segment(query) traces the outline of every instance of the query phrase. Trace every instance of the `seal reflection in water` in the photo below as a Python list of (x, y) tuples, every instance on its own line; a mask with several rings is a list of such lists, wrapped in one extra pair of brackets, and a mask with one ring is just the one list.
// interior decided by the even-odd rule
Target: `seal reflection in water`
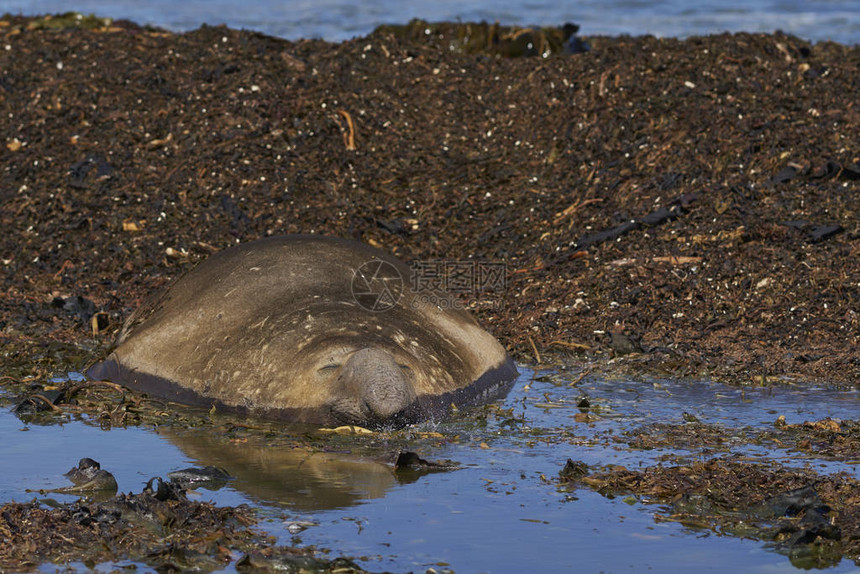
[(357, 424), (374, 427), (396, 426), (444, 415), (452, 404), (459, 406), (488, 401), (506, 394), (518, 372), (503, 347), (446, 293), (413, 290), (410, 268), (390, 255), (359, 242), (323, 236), (287, 236), (267, 238), (226, 249), (206, 260), (133, 313), (121, 329), (115, 351), (87, 374), (179, 402), (291, 421), (324, 424)]

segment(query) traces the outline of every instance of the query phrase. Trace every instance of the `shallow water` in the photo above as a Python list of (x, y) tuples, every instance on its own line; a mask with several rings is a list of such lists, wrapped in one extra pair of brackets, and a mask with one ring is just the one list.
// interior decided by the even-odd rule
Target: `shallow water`
[[(339, 437), (327, 444), (330, 452), (301, 448), (287, 436), (238, 442), (201, 430), (127, 428), (106, 431), (83, 419), (47, 426), (25, 424), (6, 409), (0, 410), (0, 456), (5, 468), (0, 475), (0, 502), (50, 498), (68, 502), (72, 496), (25, 491), (68, 485), (62, 474), (87, 455), (115, 474), (121, 492), (139, 492), (149, 478), (192, 465), (219, 465), (237, 477), (219, 491), (200, 490), (199, 496), (225, 506), (247, 502), (263, 510), (263, 528), (286, 544), (308, 545), (357, 558), (370, 570), (416, 571), (447, 566), (458, 572), (569, 571), (688, 571), (693, 568), (705, 571), (777, 572), (795, 570), (787, 559), (756, 542), (688, 529), (676, 523), (653, 521), (658, 506), (640, 505), (632, 497), (607, 498), (588, 490), (562, 491), (554, 481), (568, 457), (594, 465), (651, 465), (668, 453), (685, 454), (681, 449), (631, 450), (611, 437), (656, 422), (681, 424), (684, 411), (704, 422), (734, 428), (770, 429), (779, 414), (790, 423), (835, 418), (855, 419), (860, 396), (856, 391), (792, 387), (740, 389), (707, 383), (584, 380), (574, 385), (565, 373), (539, 373), (525, 372), (501, 407), (511, 413), (489, 416), (484, 427), (473, 418), (419, 427), (430, 435), (392, 435), (390, 442), (375, 440), (372, 447), (349, 448), (354, 439)], [(428, 460), (457, 460), (460, 469), (403, 478), (375, 458), (408, 446)], [(819, 472), (846, 470), (856, 476), (855, 465), (797, 458), (798, 454), (758, 446), (734, 445), (728, 448), (730, 455), (767, 456), (788, 464), (813, 464)], [(575, 422), (578, 401), (586, 395), (600, 419), (590, 424)], [(857, 571), (854, 565), (845, 561), (831, 571)], [(289, 531), (297, 522), (309, 527), (295, 535)]]

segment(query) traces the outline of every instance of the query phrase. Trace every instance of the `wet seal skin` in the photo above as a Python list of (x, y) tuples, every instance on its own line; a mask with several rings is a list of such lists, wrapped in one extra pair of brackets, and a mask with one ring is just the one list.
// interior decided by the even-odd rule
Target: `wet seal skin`
[(114, 353), (88, 371), (90, 378), (111, 380), (131, 388), (178, 402), (294, 422), (392, 427), (446, 415), (452, 403), (458, 407), (493, 400), (507, 393), (517, 375), (515, 365), (499, 342), (443, 292), (413, 290), (409, 267), (387, 253), (358, 242), (325, 236), (296, 235), (267, 238), (226, 249), (206, 260), (133, 313), (122, 327)]

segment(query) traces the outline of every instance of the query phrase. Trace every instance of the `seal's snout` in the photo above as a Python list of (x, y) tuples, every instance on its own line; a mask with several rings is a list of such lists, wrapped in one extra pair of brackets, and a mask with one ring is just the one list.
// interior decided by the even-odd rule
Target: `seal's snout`
[(342, 366), (339, 378), (344, 396), (354, 398), (340, 403), (342, 414), (347, 417), (377, 421), (383, 423), (405, 411), (416, 402), (417, 396), (407, 369), (400, 366), (391, 354), (379, 348), (365, 348), (354, 353)]

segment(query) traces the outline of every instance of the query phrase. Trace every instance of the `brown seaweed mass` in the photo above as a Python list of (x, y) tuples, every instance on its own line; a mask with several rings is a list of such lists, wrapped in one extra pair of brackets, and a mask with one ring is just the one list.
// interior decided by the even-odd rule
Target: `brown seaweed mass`
[(231, 244), (273, 234), (315, 232), (360, 239), (410, 260), (503, 263), (508, 271), (505, 289), (483, 292), (477, 283), (459, 283), (483, 323), (519, 358), (531, 363), (560, 358), (588, 362), (624, 355), (610, 367), (677, 376), (715, 376), (745, 382), (787, 375), (807, 381), (854, 382), (860, 375), (860, 239), (858, 76), (860, 48), (827, 43), (811, 45), (791, 36), (738, 34), (677, 39), (588, 37), (591, 52), (576, 55), (509, 59), (490, 53), (462, 53), (441, 32), (419, 39), (383, 32), (341, 44), (281, 40), (252, 32), (210, 27), (178, 35), (121, 22), (93, 29), (41, 29), (9, 16), (0, 22), (0, 203), (2, 291), (0, 298), (0, 336), (7, 357), (33, 357), (54, 342), (83, 349), (82, 360), (94, 360), (93, 343), (110, 341), (120, 322), (150, 293), (209, 254)]

